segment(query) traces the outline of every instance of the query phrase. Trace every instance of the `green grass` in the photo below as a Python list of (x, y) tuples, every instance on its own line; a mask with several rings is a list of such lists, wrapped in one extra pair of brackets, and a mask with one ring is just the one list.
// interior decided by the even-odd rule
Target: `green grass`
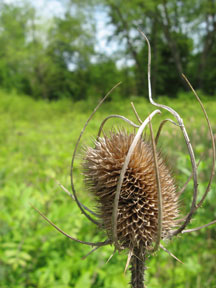
[[(70, 190), (70, 163), (75, 143), (86, 120), (97, 103), (91, 100), (74, 103), (67, 99), (56, 102), (48, 103), (41, 101), (35, 101), (30, 98), (13, 94), (8, 95), (0, 90), (0, 287), (38, 287), (113, 288), (127, 287), (129, 280), (129, 271), (125, 276), (123, 272), (127, 257), (126, 252), (115, 256), (106, 264), (107, 260), (112, 253), (113, 247), (100, 248), (83, 261), (82, 259), (92, 248), (71, 241), (60, 234), (46, 223), (31, 207), (30, 203), (36, 206), (61, 228), (72, 236), (85, 241), (102, 241), (107, 237), (95, 227), (82, 215), (74, 202), (60, 189), (55, 180), (59, 181)], [(185, 263), (181, 265), (163, 251), (158, 252), (148, 260), (147, 282), (149, 287), (153, 288), (160, 287), (216, 287), (216, 278), (215, 257), (216, 247), (215, 243), (216, 233), (215, 227), (211, 227), (202, 231), (186, 234), (164, 245)], [(198, 103), (189, 93), (174, 100), (161, 98), (157, 101), (169, 105), (179, 112), (189, 130), (191, 141), (194, 146), (197, 160), (204, 151), (204, 159), (201, 163), (199, 170), (200, 180), (199, 186), (200, 196), (205, 190), (210, 169), (211, 146), (204, 118)], [(136, 122), (129, 102), (133, 100), (141, 119), (145, 118), (155, 109), (147, 101), (137, 97), (124, 100), (117, 100), (113, 97), (112, 101), (107, 101), (95, 115), (83, 136), (75, 165), (75, 184), (80, 200), (93, 209), (94, 203), (92, 198), (84, 187), (80, 170), (80, 161), (83, 145), (91, 145), (101, 121), (110, 114), (121, 114)], [(181, 187), (186, 180), (191, 170), (189, 159), (186, 154), (186, 148), (178, 128), (167, 124), (162, 133), (159, 144), (161, 149), (167, 156), (175, 174), (177, 183)], [(216, 188), (214, 183), (206, 202), (196, 215), (190, 227), (195, 227), (206, 223), (216, 218)], [(216, 128), (215, 116), (216, 109), (214, 100), (205, 99), (204, 103), (215, 132)], [(191, 182), (182, 198), (182, 213), (189, 209), (192, 192)], [(167, 112), (163, 112), (161, 116), (156, 116), (153, 122), (154, 130), (161, 119), (170, 118)], [(115, 125), (128, 126), (119, 120), (111, 120), (106, 125), (107, 130)]]

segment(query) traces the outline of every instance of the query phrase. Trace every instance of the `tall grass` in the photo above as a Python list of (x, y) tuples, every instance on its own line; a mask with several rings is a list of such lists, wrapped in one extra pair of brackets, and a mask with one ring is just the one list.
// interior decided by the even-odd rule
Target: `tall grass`
[[(92, 99), (87, 102), (73, 102), (66, 99), (56, 102), (35, 101), (25, 96), (10, 94), (0, 91), (0, 287), (35, 287), (116, 288), (127, 287), (128, 279), (123, 273), (127, 254), (115, 255), (107, 265), (107, 260), (113, 251), (112, 247), (101, 248), (85, 260), (81, 258), (89, 252), (89, 248), (70, 241), (55, 231), (43, 221), (39, 215), (31, 208), (30, 202), (46, 214), (49, 218), (70, 235), (88, 241), (101, 241), (106, 238), (81, 215), (74, 202), (65, 194), (60, 189), (55, 180), (59, 181), (70, 190), (70, 180), (69, 176), (71, 156), (78, 136), (88, 116), (96, 104)], [(158, 252), (156, 256), (151, 258), (146, 262), (149, 267), (147, 274), (149, 287), (216, 287), (215, 248), (216, 231), (214, 226), (209, 229), (182, 236), (170, 243), (164, 245), (183, 261), (184, 265), (177, 262), (163, 251)], [(189, 94), (185, 94), (174, 100), (162, 98), (157, 102), (165, 102), (180, 113), (189, 131), (197, 158), (204, 152), (204, 161), (201, 162), (199, 170), (200, 179), (199, 190), (201, 195), (205, 188), (208, 175), (211, 151), (209, 139), (204, 118), (198, 104)], [(154, 108), (145, 100), (137, 97), (133, 97), (127, 101), (122, 99), (109, 101), (103, 105), (90, 123), (82, 142), (83, 145), (92, 144), (93, 139), (96, 135), (99, 124), (106, 115), (113, 114), (122, 114), (136, 122), (129, 101), (133, 101), (141, 118), (144, 119)], [(184, 152), (186, 148), (178, 129), (168, 124), (162, 133), (162, 140), (159, 144), (163, 152), (170, 160), (171, 167), (178, 172), (177, 182), (180, 187), (187, 178), (191, 171), (190, 162)], [(215, 181), (206, 202), (195, 217), (190, 227), (198, 226), (206, 223), (216, 218), (215, 206), (216, 188)], [(80, 156), (75, 164), (75, 183), (80, 199), (94, 210), (94, 202), (82, 183), (82, 176), (80, 172)], [(214, 100), (205, 99), (204, 104), (215, 132), (216, 128), (215, 116), (216, 109)], [(188, 209), (192, 193), (192, 184), (188, 184), (188, 190), (182, 195), (182, 211)], [(152, 122), (154, 128), (160, 120), (165, 118), (169, 115), (164, 113)], [(115, 124), (111, 120), (105, 127), (111, 127)], [(124, 125), (119, 120), (119, 125)]]

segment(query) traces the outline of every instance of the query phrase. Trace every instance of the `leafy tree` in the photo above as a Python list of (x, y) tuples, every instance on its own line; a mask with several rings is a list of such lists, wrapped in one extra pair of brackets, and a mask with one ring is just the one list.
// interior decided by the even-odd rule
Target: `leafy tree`
[[(115, 27), (112, 39), (117, 38), (121, 43), (125, 41), (126, 45), (125, 54), (129, 54), (134, 61), (134, 70), (137, 90), (137, 94), (144, 94), (146, 90), (146, 61), (147, 55), (146, 44), (144, 40), (138, 32), (136, 28), (140, 27), (144, 30), (151, 42), (153, 52), (152, 67), (152, 77), (153, 93), (172, 94), (177, 92), (176, 86), (176, 82), (181, 83), (181, 73), (187, 69), (187, 65), (191, 51), (192, 41), (187, 38), (180, 29), (178, 31), (172, 28), (171, 21), (168, 11), (167, 3), (158, 1), (149, 1), (145, 3), (140, 0), (134, 0), (127, 3), (124, 3), (120, 0), (119, 1), (105, 0), (104, 4), (109, 10), (110, 23)], [(164, 72), (167, 70), (168, 73), (160, 75), (160, 71)], [(169, 1), (169, 8), (171, 3), (173, 1)], [(160, 88), (156, 90), (156, 89), (159, 84)], [(170, 70), (170, 64), (173, 68)], [(181, 48), (185, 45), (185, 49)], [(165, 83), (169, 82), (169, 86)], [(167, 85), (169, 89), (166, 91)], [(183, 43), (183, 38), (186, 41)]]
[[(201, 89), (210, 94), (215, 94), (215, 80), (216, 71), (215, 66), (216, 5), (214, 0), (195, 1), (169, 0), (144, 1), (140, 0), (124, 1), (105, 0), (77, 1), (63, 0), (65, 14), (48, 19), (42, 19), (29, 1), (25, 0), (11, 5), (0, 2), (0, 40), (1, 44), (0, 57), (0, 86), (10, 90), (15, 89), (22, 93), (28, 94), (35, 98), (58, 99), (64, 96), (70, 97), (76, 100), (85, 98), (96, 93), (102, 94), (113, 86), (116, 78), (125, 82), (124, 87), (120, 88), (123, 95), (147, 95), (147, 65), (147, 45), (137, 29), (138, 26), (146, 33), (151, 43), (152, 51), (152, 87), (153, 95), (164, 95), (175, 96), (180, 87), (187, 87), (181, 76), (182, 72), (188, 74), (195, 87)], [(118, 41), (121, 52), (110, 57), (96, 52), (95, 48), (97, 39), (96, 22), (95, 15), (99, 8), (106, 12), (112, 29), (111, 37), (107, 37), (107, 41)], [(116, 68), (116, 63), (121, 57), (130, 60), (130, 68), (126, 65)]]
[(67, 11), (62, 18), (54, 18), (49, 24), (47, 29), (42, 27), (42, 20), (37, 17), (34, 9), (29, 5), (21, 5), (19, 6), (2, 4), (0, 18), (0, 40), (2, 44), (2, 48), (0, 54), (0, 85), (5, 88), (10, 89), (16, 89), (20, 92), (29, 94), (36, 98), (53, 99), (57, 99), (63, 95), (68, 95), (74, 99), (78, 99), (86, 97), (88, 86), (86, 82), (86, 77), (90, 61), (90, 57), (94, 51), (94, 38), (90, 28), (85, 25), (85, 15), (80, 12), (73, 15)]
[(120, 73), (121, 72), (117, 69), (115, 61), (103, 55), (100, 55), (99, 58), (96, 63), (92, 64), (89, 68), (89, 81), (88, 79), (89, 87), (89, 93), (88, 93), (90, 96), (96, 93), (97, 95), (101, 96), (106, 94), (114, 85), (116, 83), (121, 80)]
[(47, 55), (53, 64), (53, 77), (56, 78), (53, 82), (54, 85), (52, 94), (54, 95), (56, 90), (57, 91), (63, 94), (71, 94), (72, 98), (78, 99), (85, 98), (87, 91), (86, 75), (90, 64), (90, 57), (94, 51), (94, 38), (90, 30), (83, 27), (83, 14), (73, 16), (67, 12), (66, 13), (63, 19), (57, 18), (54, 19), (54, 23), (49, 32), (49, 43), (46, 50)]
[(29, 84), (27, 79), (25, 76), (26, 69), (28, 69), (29, 62), (28, 61), (29, 52), (28, 41), (29, 21), (34, 13), (35, 12), (33, 8), (27, 5), (24, 5), (20, 7), (17, 7), (13, 5), (1, 4), (0, 11), (0, 40), (1, 44), (0, 55), (0, 85), (8, 89), (15, 88), (21, 92), (27, 92)]

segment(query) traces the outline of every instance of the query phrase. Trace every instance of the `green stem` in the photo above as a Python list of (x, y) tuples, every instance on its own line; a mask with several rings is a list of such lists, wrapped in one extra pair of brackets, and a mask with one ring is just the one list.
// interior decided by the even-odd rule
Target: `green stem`
[(144, 249), (136, 249), (138, 248), (134, 249), (134, 255), (132, 256), (131, 263), (131, 280), (130, 285), (131, 283), (131, 288), (145, 288), (144, 281), (144, 273), (146, 269), (145, 264), (145, 254), (143, 250)]

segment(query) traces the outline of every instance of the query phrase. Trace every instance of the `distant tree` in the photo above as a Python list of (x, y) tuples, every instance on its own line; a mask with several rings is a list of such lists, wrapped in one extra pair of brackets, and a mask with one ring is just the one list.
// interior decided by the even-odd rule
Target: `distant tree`
[(197, 57), (197, 71), (200, 72), (196, 74), (197, 84), (198, 88), (203, 90), (210, 94), (216, 92), (215, 81), (216, 69), (215, 56), (216, 50), (215, 52), (216, 38), (216, 1), (212, 0), (207, 0), (203, 1), (197, 1), (197, 11), (199, 22), (202, 26), (200, 38), (199, 45), (199, 49), (200, 53), (198, 53), (199, 57)]
[[(36, 9), (32, 6), (30, 1), (24, 0), (11, 5), (0, 2), (0, 86), (9, 89), (15, 89), (19, 92), (31, 95), (35, 98), (42, 98), (50, 100), (62, 97), (70, 97), (76, 100), (83, 99), (98, 92), (102, 94), (113, 86), (116, 79), (124, 81), (126, 85), (119, 90), (124, 95), (147, 95), (147, 62), (147, 45), (137, 29), (139, 27), (146, 33), (150, 41), (152, 49), (152, 87), (153, 95), (163, 95), (176, 96), (180, 87), (188, 88), (181, 76), (183, 72), (189, 76), (196, 88), (201, 89), (210, 94), (215, 94), (215, 84), (216, 66), (215, 60), (216, 28), (216, 5), (215, 0), (177, 0), (159, 0), (153, 1), (133, 0), (129, 1), (117, 0), (72, 0), (64, 0), (64, 14), (46, 19), (42, 19)], [(106, 41), (118, 41), (120, 49), (118, 54), (109, 56), (95, 50), (97, 41), (96, 16), (99, 7), (107, 15), (108, 23), (112, 27)], [(116, 66), (119, 59), (126, 59), (125, 65)], [(129, 60), (130, 65), (126, 66)]]
[(62, 96), (69, 96), (75, 99), (85, 98), (88, 89), (88, 85), (86, 79), (90, 63), (90, 58), (94, 51), (94, 30), (91, 24), (85, 21), (85, 16), (79, 8), (74, 14), (68, 10), (63, 17), (55, 17), (51, 21), (46, 23), (48, 27), (42, 25), (42, 20), (37, 17), (36, 12), (31, 6), (26, 4), (24, 5), (12, 5), (2, 4), (0, 15), (0, 39), (1, 43), (0, 60), (0, 85), (5, 88), (10, 89), (16, 89), (21, 92), (29, 94), (36, 98), (53, 99), (57, 99)]
[(47, 39), (47, 44), (44, 50), (44, 57), (40, 58), (34, 63), (36, 80), (38, 83), (42, 83), (40, 92), (45, 98), (52, 99), (57, 99), (62, 95), (71, 97), (75, 99), (85, 98), (87, 84), (85, 80), (85, 75), (90, 63), (90, 58), (93, 53), (94, 49), (93, 41), (94, 37), (89, 30), (83, 28), (84, 20), (80, 15), (73, 16), (66, 12), (63, 18), (54, 18), (53, 23), (48, 32)]
[(0, 85), (8, 89), (15, 88), (19, 91), (24, 91), (28, 92), (29, 88), (28, 80), (26, 77), (26, 69), (28, 69), (30, 52), (29, 54), (29, 41), (28, 37), (29, 27), (29, 22), (32, 16), (35, 12), (33, 8), (27, 5), (23, 5), (22, 7), (18, 7), (13, 5), (1, 4), (0, 7), (0, 41), (1, 45), (0, 54)]
[[(138, 33), (137, 28), (141, 27), (148, 36), (151, 42), (152, 48), (152, 78), (153, 94), (158, 93), (163, 93), (172, 95), (177, 93), (177, 89), (176, 82), (186, 86), (184, 81), (180, 78), (184, 68), (184, 73), (187, 69), (187, 65), (192, 48), (192, 40), (185, 36), (181, 30), (181, 26), (177, 31), (172, 25), (172, 13), (177, 13), (177, 4), (171, 7), (174, 2), (170, 1), (168, 7), (166, 1), (152, 1), (144, 2), (140, 0), (134, 0), (126, 3), (122, 1), (104, 0), (104, 5), (107, 6), (109, 12), (110, 22), (115, 27), (112, 38), (119, 39), (119, 43), (126, 43), (126, 48), (125, 53), (130, 54), (135, 63), (134, 70), (137, 90), (137, 94), (141, 95), (145, 94), (147, 84), (146, 81), (146, 65), (147, 53), (146, 44), (142, 36)], [(164, 74), (160, 75), (158, 71), (167, 71), (166, 76)], [(167, 88), (167, 83), (169, 83), (168, 90), (164, 90)], [(168, 8), (173, 10), (168, 12)], [(170, 70), (170, 64), (173, 68)], [(159, 89), (155, 88), (159, 85)]]
[[(113, 32), (108, 40), (118, 40), (120, 45), (125, 47), (125, 54), (121, 57), (129, 56), (134, 62), (134, 74), (136, 86), (136, 94), (144, 94), (146, 90), (146, 71), (145, 67), (146, 51), (144, 41), (137, 31), (137, 27), (140, 27), (147, 35), (150, 40), (152, 48), (152, 86), (153, 94), (162, 93), (175, 95), (180, 87), (188, 88), (185, 82), (182, 78), (182, 73), (192, 73), (190, 77), (193, 81), (195, 86), (204, 90), (209, 93), (205, 86), (214, 86), (212, 77), (207, 77), (211, 71), (207, 68), (213, 62), (212, 60), (216, 34), (216, 4), (214, 0), (197, 1), (169, 0), (146, 1), (138, 0), (127, 1), (117, 0), (107, 0), (99, 1), (95, 0), (95, 5), (104, 5), (104, 10), (107, 11), (109, 18), (108, 24), (112, 24)], [(165, 71), (169, 72), (164, 78), (164, 74), (160, 75), (159, 71)], [(168, 89), (164, 90), (168, 83)], [(208, 83), (206, 85), (202, 82)]]
[(89, 95), (91, 95), (95, 93), (100, 96), (105, 95), (112, 87), (116, 83), (121, 80), (120, 75), (120, 71), (117, 69), (115, 61), (107, 57), (107, 56), (102, 55), (97, 58), (97, 62), (93, 64), (90, 65), (89, 70), (89, 75), (88, 79), (89, 87)]

